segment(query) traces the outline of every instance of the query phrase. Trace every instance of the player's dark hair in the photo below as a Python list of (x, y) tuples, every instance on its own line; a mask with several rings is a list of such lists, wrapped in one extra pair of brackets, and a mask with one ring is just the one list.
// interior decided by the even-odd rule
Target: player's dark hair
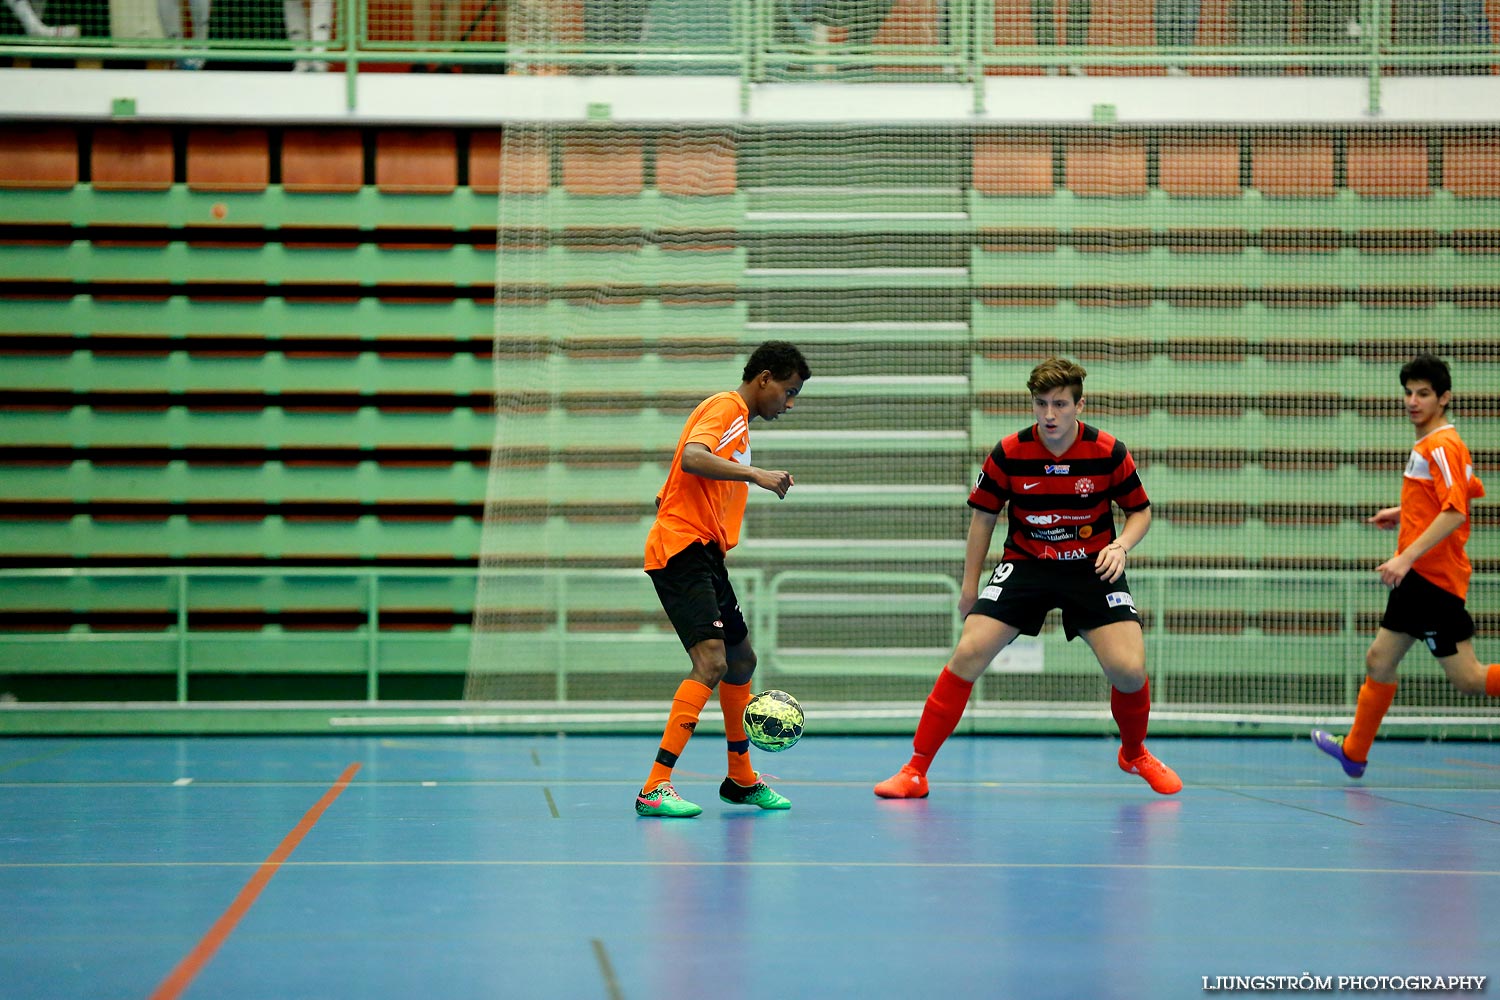
[(761, 344), (751, 355), (743, 371), (742, 381), (750, 382), (763, 371), (769, 371), (773, 379), (779, 382), (788, 380), (795, 374), (805, 381), (812, 376), (807, 363), (799, 349), (791, 343), (783, 341), (768, 341)]
[(1424, 352), (1417, 355), (1400, 369), (1400, 382), (1404, 389), (1408, 381), (1415, 380), (1427, 381), (1438, 397), (1451, 390), (1451, 375), (1447, 364), (1432, 353)]
[(1085, 368), (1075, 363), (1061, 357), (1052, 357), (1037, 365), (1033, 370), (1027, 382), (1027, 389), (1034, 396), (1062, 387), (1072, 388), (1073, 401), (1077, 402), (1083, 396), (1083, 384), (1086, 374)]

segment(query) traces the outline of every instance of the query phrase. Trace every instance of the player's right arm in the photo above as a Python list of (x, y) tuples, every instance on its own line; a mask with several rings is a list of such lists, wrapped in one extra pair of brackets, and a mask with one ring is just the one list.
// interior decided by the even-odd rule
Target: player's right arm
[(963, 576), (958, 609), (961, 616), (967, 615), (977, 599), (980, 580), (988, 563), (988, 557), (994, 529), (998, 519), (998, 513), (991, 513), (974, 508), (971, 513), (971, 520), (967, 535)]
[(775, 494), (780, 498), (784, 498), (787, 492), (795, 483), (791, 473), (781, 470), (765, 470), (752, 466), (743, 465), (716, 455), (706, 446), (697, 442), (689, 442), (683, 449), (680, 467), (683, 472), (714, 480), (748, 482)]
[(1383, 530), (1388, 530), (1398, 527), (1400, 522), (1400, 506), (1395, 506), (1381, 509), (1367, 519), (1367, 523), (1371, 524)]

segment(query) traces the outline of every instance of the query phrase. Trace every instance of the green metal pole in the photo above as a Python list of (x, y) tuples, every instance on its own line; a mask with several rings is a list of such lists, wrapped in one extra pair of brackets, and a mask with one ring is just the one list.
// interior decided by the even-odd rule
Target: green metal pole
[(379, 646), (379, 575), (372, 570), (367, 578), (367, 665), (367, 700), (372, 702), (378, 700)]
[(188, 699), (188, 579), (186, 571), (179, 569), (177, 573), (177, 632), (178, 636), (177, 657), (177, 701), (184, 704)]

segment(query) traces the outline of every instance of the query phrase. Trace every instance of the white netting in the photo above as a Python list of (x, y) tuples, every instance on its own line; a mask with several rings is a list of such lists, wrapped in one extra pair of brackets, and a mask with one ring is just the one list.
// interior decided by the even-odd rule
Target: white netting
[[(878, 720), (887, 706), (919, 704), (957, 635), (954, 608), (973, 473), (998, 438), (1030, 422), (1027, 372), (1050, 353), (1074, 357), (1088, 368), (1086, 416), (1130, 445), (1154, 503), (1155, 525), (1129, 570), (1143, 612), (1157, 709), (1193, 724), (1274, 714), (1317, 717), (1349, 711), (1386, 594), (1372, 573), (1395, 539), (1362, 523), (1377, 507), (1396, 503), (1412, 432), (1402, 412), (1398, 368), (1418, 350), (1435, 350), (1453, 366), (1456, 420), (1482, 473), (1495, 467), (1500, 371), (1495, 335), (1500, 298), (1500, 139), (1492, 129), (988, 129), (557, 126), (511, 127), (503, 151), (495, 364), (499, 404), (470, 692), (471, 698), (657, 702), (688, 663), (639, 564), (654, 497), (687, 412), (708, 393), (735, 387), (748, 352), (766, 338), (797, 342), (815, 373), (793, 415), (752, 431), (757, 465), (790, 469), (799, 483), (785, 502), (752, 494), (742, 545), (728, 559), (762, 660), (758, 682)], [(977, 719), (1000, 709), (1039, 728), (1069, 728), (1077, 708), (1102, 716), (1107, 686), (1083, 643), (1064, 644), (1054, 618), (1039, 641), (1019, 643), (978, 688)], [(1483, 702), (1456, 694), (1420, 647), (1407, 658), (1396, 713), (1468, 718)], [(1482, 657), (1491, 640), (1499, 534), (1483, 502), (1475, 509), (1473, 610)]]

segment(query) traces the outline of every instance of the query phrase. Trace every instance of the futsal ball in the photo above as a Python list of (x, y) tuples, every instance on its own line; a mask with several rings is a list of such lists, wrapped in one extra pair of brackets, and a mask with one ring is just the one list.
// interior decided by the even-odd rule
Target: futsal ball
[(777, 752), (785, 750), (797, 743), (804, 731), (804, 714), (797, 700), (788, 693), (778, 690), (766, 690), (752, 697), (743, 714), (744, 726), (749, 740), (762, 751)]

